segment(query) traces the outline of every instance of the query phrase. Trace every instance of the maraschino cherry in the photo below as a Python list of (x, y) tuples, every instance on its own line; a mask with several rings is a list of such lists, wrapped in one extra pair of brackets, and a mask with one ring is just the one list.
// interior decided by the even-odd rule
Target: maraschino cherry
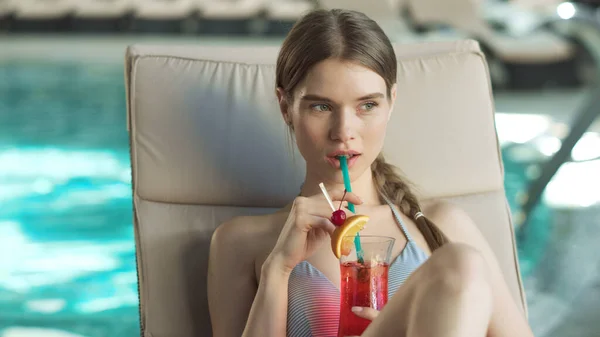
[(341, 208), (344, 198), (346, 194), (346, 190), (345, 189), (340, 205), (339, 209), (333, 212), (330, 220), (334, 225), (338, 226), (342, 226), (344, 223), (346, 219), (346, 215), (344, 211)]

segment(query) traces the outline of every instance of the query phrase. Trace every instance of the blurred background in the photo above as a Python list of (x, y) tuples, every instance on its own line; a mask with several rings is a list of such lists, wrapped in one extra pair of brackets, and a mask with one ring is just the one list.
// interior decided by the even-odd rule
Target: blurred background
[(348, 8), (362, 11), (378, 21), (394, 42), (467, 38), (478, 39), (488, 59), (495, 97), (497, 126), (506, 172), (505, 188), (515, 222), (519, 257), (528, 299), (530, 322), (537, 337), (600, 337), (600, 126), (600, 92), (598, 88), (600, 60), (600, 1), (494, 0), (144, 0), (0, 0), (0, 337), (119, 337), (140, 336), (128, 144), (123, 73), (124, 49), (129, 44), (143, 42), (163, 44), (279, 44), (295, 20), (311, 8)]

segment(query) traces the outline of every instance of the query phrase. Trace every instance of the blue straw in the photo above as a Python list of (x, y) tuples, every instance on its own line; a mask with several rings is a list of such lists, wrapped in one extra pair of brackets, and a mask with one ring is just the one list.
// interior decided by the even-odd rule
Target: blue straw
[[(348, 192), (352, 192), (351, 184), (350, 180), (348, 167), (347, 162), (347, 156), (341, 156), (339, 157), (341, 169), (343, 174), (343, 177), (345, 188)], [(364, 264), (364, 254), (362, 250), (360, 240), (360, 236), (358, 232), (354, 239), (357, 254), (357, 258), (359, 263)], [(356, 213), (355, 210), (354, 204), (348, 202), (348, 207), (351, 212)]]

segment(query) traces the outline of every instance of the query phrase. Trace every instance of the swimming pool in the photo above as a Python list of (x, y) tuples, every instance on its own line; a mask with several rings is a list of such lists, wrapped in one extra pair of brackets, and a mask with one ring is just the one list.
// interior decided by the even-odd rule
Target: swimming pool
[[(0, 337), (39, 336), (129, 337), (139, 335), (137, 285), (132, 220), (129, 159), (122, 63), (67, 60), (51, 60), (8, 58), (0, 63), (0, 91), (0, 256), (4, 257), (0, 262)], [(512, 206), (516, 208), (516, 193), (523, 189), (527, 181), (525, 167), (505, 153), (507, 195)], [(532, 269), (544, 248), (544, 242), (539, 235), (535, 244), (523, 243), (518, 246), (524, 275)], [(535, 224), (545, 224), (549, 218), (548, 208), (542, 208), (537, 212)], [(548, 229), (533, 225), (544, 234)]]
[(0, 330), (5, 329), (4, 335), (11, 336), (19, 331), (29, 335), (27, 331), (15, 327), (42, 327), (68, 331), (83, 336), (139, 336), (137, 282), (133, 239), (128, 144), (125, 122), (123, 72), (120, 64), (62, 61), (24, 61), (12, 59), (0, 64), (0, 83), (0, 238), (0, 256), (4, 256), (0, 263)]

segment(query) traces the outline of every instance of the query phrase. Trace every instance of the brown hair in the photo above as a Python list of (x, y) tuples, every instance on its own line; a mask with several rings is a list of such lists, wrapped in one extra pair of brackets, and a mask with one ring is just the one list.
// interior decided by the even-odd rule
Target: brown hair
[[(295, 24), (282, 44), (276, 64), (276, 86), (284, 90), (288, 103), (293, 101), (293, 91), (312, 67), (323, 60), (334, 58), (355, 62), (379, 74), (385, 80), (389, 99), (392, 86), (396, 83), (397, 69), (397, 61), (392, 44), (378, 24), (362, 13), (349, 10), (335, 9), (331, 10), (318, 10), (308, 13)], [(371, 166), (374, 181), (379, 192), (399, 207), (404, 214), (414, 219), (432, 251), (449, 241), (435, 224), (423, 216), (416, 217), (421, 208), (417, 198), (393, 165), (387, 163), (380, 153)]]

